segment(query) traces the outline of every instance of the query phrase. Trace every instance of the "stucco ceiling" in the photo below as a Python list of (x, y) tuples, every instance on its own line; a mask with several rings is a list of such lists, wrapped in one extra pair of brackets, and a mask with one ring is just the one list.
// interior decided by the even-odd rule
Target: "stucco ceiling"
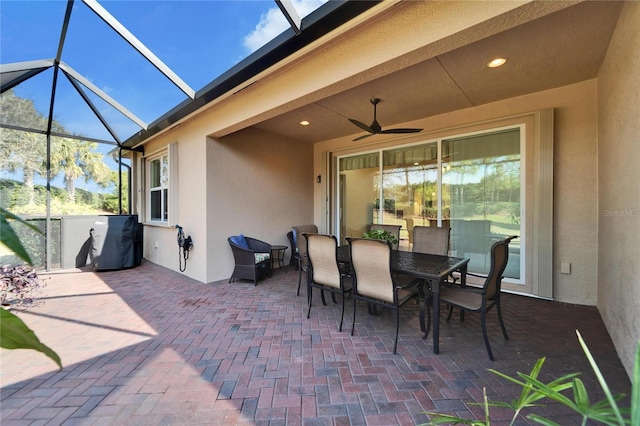
[[(356, 137), (365, 134), (346, 119), (354, 118), (367, 124), (371, 123), (373, 110), (369, 99), (375, 97), (383, 100), (378, 106), (378, 120), (383, 128), (402, 126), (419, 119), (579, 82), (597, 77), (621, 8), (621, 2), (584, 2), (514, 28), (425, 60), (419, 63), (320, 100), (316, 100), (296, 109), (254, 125), (258, 129), (310, 143), (348, 136)], [(486, 57), (503, 56), (509, 60), (504, 67), (493, 69), (486, 68)], [(309, 120), (312, 125), (304, 127), (299, 125), (300, 120)]]

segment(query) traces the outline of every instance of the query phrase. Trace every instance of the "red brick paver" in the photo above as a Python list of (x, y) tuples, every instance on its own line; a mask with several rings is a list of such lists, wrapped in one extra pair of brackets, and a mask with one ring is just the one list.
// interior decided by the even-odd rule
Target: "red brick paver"
[[(278, 271), (255, 287), (248, 282), (202, 284), (147, 261), (139, 267), (123, 271), (96, 272), (75, 270), (41, 275), (47, 281), (43, 305), (18, 314), (63, 360), (62, 372), (44, 355), (27, 350), (0, 351), (1, 419), (2, 426), (37, 424), (92, 425), (187, 425), (191, 424), (244, 425), (280, 424), (299, 425), (410, 425), (428, 421), (425, 410), (482, 418), (482, 410), (469, 403), (482, 400), (483, 387), (491, 399), (512, 400), (521, 390), (487, 371), (490, 367), (508, 374), (529, 371), (538, 358), (548, 357), (540, 377), (545, 381), (570, 372), (580, 372), (593, 401), (604, 397), (578, 345), (575, 330), (579, 328), (614, 392), (630, 394), (630, 384), (596, 308), (504, 295), (504, 313), (510, 340), (504, 342), (494, 312), (489, 313), (489, 333), (496, 361), (488, 361), (477, 316), (468, 314), (465, 321), (441, 322), (440, 355), (433, 355), (431, 340), (423, 340), (419, 330), (417, 305), (402, 310), (398, 354), (392, 355), (395, 321), (391, 311), (370, 317), (364, 307), (359, 307), (355, 335), (350, 337), (351, 299), (347, 303), (344, 332), (338, 332), (340, 304), (321, 305), (317, 296), (309, 320), (306, 316), (306, 296), (296, 297), (297, 274)], [(564, 407), (552, 404), (537, 411), (563, 425), (578, 422)], [(511, 412), (493, 409), (492, 424), (508, 424)]]

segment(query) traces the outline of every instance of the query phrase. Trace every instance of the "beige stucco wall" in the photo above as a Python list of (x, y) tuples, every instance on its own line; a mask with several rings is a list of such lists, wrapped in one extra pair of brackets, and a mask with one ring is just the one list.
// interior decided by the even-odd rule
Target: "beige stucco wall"
[[(217, 140), (205, 136), (206, 117), (198, 117), (145, 145), (145, 152), (150, 155), (166, 148), (169, 143), (176, 143), (178, 148), (178, 181), (170, 223), (166, 227), (146, 223), (144, 234), (144, 256), (147, 260), (177, 271), (179, 266), (175, 224), (183, 226), (185, 234), (192, 236), (194, 242), (184, 274), (201, 282), (210, 282), (228, 279), (233, 269), (234, 261), (226, 237), (241, 233), (275, 244), (290, 245), (286, 235), (293, 225), (313, 223), (313, 206), (311, 199), (314, 183), (311, 146), (252, 129), (245, 130)], [(145, 201), (138, 199), (140, 217), (145, 217), (142, 208)], [(291, 252), (287, 249), (285, 261), (289, 259)]]
[[(596, 80), (592, 80), (560, 88), (485, 105), (403, 124), (402, 127), (423, 127), (430, 137), (439, 133), (448, 133), (460, 131), (451, 129), (470, 124), (483, 122), (539, 110), (553, 108), (555, 112), (554, 153), (554, 259), (553, 284), (555, 300), (571, 303), (593, 305), (597, 304), (597, 173), (597, 139)], [(374, 142), (357, 146), (348, 137), (316, 144), (314, 150), (316, 172), (323, 169), (323, 160), (327, 151), (340, 150), (347, 148), (351, 150), (364, 150), (377, 146), (385, 145), (382, 136), (377, 136)], [(572, 270), (570, 275), (560, 274), (560, 262), (571, 262)], [(401, 137), (392, 140), (386, 144), (404, 143), (417, 137)], [(319, 196), (317, 187), (315, 199), (319, 204), (315, 211), (322, 211), (323, 198)], [(322, 219), (316, 214), (316, 221)]]
[[(313, 223), (313, 205), (311, 197), (315, 183), (312, 166), (312, 146), (253, 129), (248, 129), (218, 140), (210, 139), (207, 145), (207, 205), (209, 240), (207, 283), (229, 278), (233, 270), (234, 260), (227, 241), (229, 236), (241, 233), (274, 244), (289, 245), (286, 235), (294, 225)], [(287, 249), (285, 261), (292, 254)]]
[(624, 6), (598, 78), (599, 139), (598, 148), (598, 176), (599, 200), (598, 213), (598, 307), (620, 357), (628, 372), (631, 376), (636, 345), (640, 342), (640, 135), (640, 32), (637, 27), (640, 22), (640, 2), (627, 2)]
[[(206, 188), (205, 184), (206, 172), (206, 139), (202, 133), (201, 127), (196, 122), (168, 132), (145, 146), (145, 157), (166, 149), (168, 144), (176, 144), (178, 157), (177, 170), (172, 169), (172, 173), (177, 172), (176, 186), (172, 196), (169, 223), (165, 226), (150, 224), (146, 220), (144, 208), (145, 200), (138, 197), (138, 213), (146, 225), (144, 231), (144, 258), (148, 260), (174, 270), (178, 271), (180, 266), (178, 252), (176, 223), (183, 227), (185, 234), (192, 237), (194, 244), (189, 256), (184, 274), (199, 281), (205, 281), (207, 268), (206, 259), (207, 248), (206, 241)], [(147, 194), (145, 189), (141, 194)], [(172, 166), (176, 164), (173, 159)]]

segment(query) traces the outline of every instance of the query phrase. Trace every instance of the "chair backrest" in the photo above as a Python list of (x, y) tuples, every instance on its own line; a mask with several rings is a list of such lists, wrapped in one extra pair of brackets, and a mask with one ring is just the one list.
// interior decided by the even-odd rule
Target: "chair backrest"
[(413, 231), (413, 244), (412, 251), (415, 252), (440, 255), (447, 256), (449, 251), (449, 240), (450, 228), (423, 226), (414, 226)]
[(413, 241), (413, 236), (414, 220), (411, 218), (407, 218), (403, 220), (407, 221), (406, 222), (406, 226), (408, 234), (409, 242), (411, 245)]
[(309, 234), (318, 234), (318, 229), (316, 225), (299, 225), (292, 227), (293, 233), (293, 237), (295, 245), (295, 248), (300, 256), (304, 258), (307, 254), (307, 239), (303, 235), (304, 233)]
[(311, 265), (312, 275), (313, 282), (327, 286), (336, 288), (340, 288), (341, 274), (338, 266), (337, 257), (337, 240), (334, 236), (321, 234), (305, 234), (306, 236), (309, 260)]
[(517, 238), (517, 236), (512, 236), (494, 243), (491, 248), (491, 265), (489, 273), (483, 287), (487, 299), (492, 300), (501, 292), (501, 279), (502, 281), (504, 271), (507, 265), (509, 252), (509, 244), (512, 239)]
[[(401, 225), (391, 225), (377, 224), (373, 224), (370, 229), (373, 230), (381, 230), (386, 231), (390, 234), (394, 235), (398, 241), (399, 243)], [(398, 248), (398, 244), (394, 244), (392, 248), (396, 249)]]
[(348, 239), (350, 245), (351, 263), (355, 276), (355, 285), (356, 293), (364, 296), (373, 298), (394, 304), (394, 285), (391, 272), (391, 249), (387, 241), (366, 239)]

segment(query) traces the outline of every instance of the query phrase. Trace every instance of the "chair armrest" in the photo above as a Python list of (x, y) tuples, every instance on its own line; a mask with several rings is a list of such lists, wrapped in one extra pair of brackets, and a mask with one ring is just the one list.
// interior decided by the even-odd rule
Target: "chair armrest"
[(242, 248), (232, 243), (230, 243), (236, 264), (239, 265), (254, 265), (255, 261), (254, 251), (249, 249)]
[(415, 279), (403, 285), (395, 285), (395, 288), (398, 289), (402, 289), (404, 290), (409, 289), (415, 287), (423, 281), (422, 279), (418, 278)]
[[(479, 274), (467, 272), (467, 275), (473, 276), (474, 277), (481, 278), (486, 280), (488, 277), (488, 275)], [(501, 276), (501, 280), (505, 278), (504, 276)]]
[(461, 287), (463, 286), (448, 283), (444, 283), (443, 286), (455, 291), (472, 293), (481, 294), (485, 294), (485, 292), (484, 288), (480, 287), (469, 286)]
[(475, 273), (467, 272), (467, 275), (473, 276), (474, 277), (486, 279), (488, 277), (487, 275), (479, 274)]
[(270, 244), (260, 240), (253, 238), (249, 237), (245, 237), (249, 246), (254, 252), (265, 253), (270, 253), (271, 251), (271, 246)]

